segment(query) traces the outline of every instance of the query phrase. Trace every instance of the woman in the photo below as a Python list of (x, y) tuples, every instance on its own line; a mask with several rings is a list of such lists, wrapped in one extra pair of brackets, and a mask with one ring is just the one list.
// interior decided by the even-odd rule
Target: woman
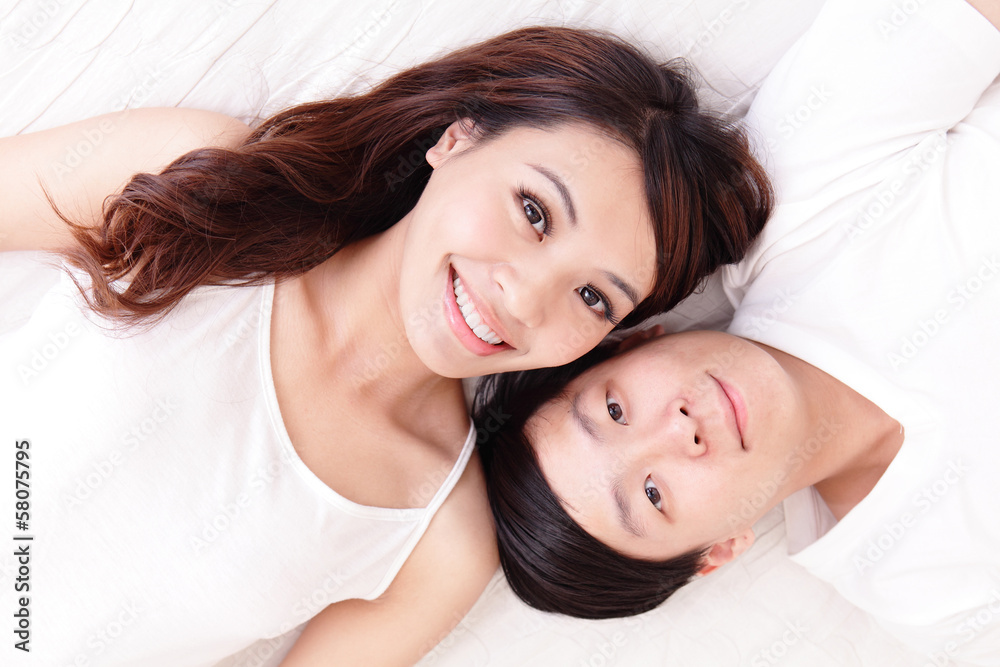
[[(2, 294), (9, 313), (2, 337), (4, 380), (0, 402), (16, 417), (17, 441), (33, 471), (28, 530), (38, 534), (35, 630), (23, 629), (34, 659), (58, 664), (209, 664), (260, 637), (275, 637), (332, 604), (303, 635), (288, 661), (410, 665), (466, 612), (496, 567), (482, 482), (475, 454), (459, 378), (569, 361), (591, 348), (612, 328), (676, 304), (705, 274), (743, 254), (769, 212), (769, 188), (741, 133), (698, 109), (691, 87), (675, 68), (659, 66), (614, 37), (570, 29), (534, 28), (509, 33), (401, 73), (364, 95), (294, 107), (250, 131), (214, 114), (176, 110), (135, 111), (3, 141), (6, 249), (59, 251), (70, 267), (66, 276), (16, 255), (5, 277), (31, 270)], [(71, 140), (96, 132), (103, 136), (92, 159), (66, 173), (55, 159)], [(401, 170), (400, 156), (426, 151), (427, 164)]]
[[(782, 202), (746, 261), (723, 271), (724, 284), (737, 310), (728, 333), (699, 331), (656, 338), (609, 360), (610, 351), (595, 352), (575, 365), (498, 379), (492, 406), (511, 417), (482, 453), (504, 569), (515, 592), (537, 608), (591, 618), (629, 615), (653, 608), (694, 576), (705, 575), (740, 555), (754, 542), (753, 524), (783, 498), (792, 557), (935, 664), (996, 665), (1000, 639), (996, 623), (998, 554), (995, 471), (1000, 466), (993, 423), (1000, 363), (993, 350), (1000, 306), (996, 284), (1000, 238), (996, 221), (1000, 147), (1000, 8), (996, 3), (932, 2), (893, 24), (893, 3), (830, 2), (807, 34), (779, 64), (756, 98), (750, 117), (770, 142), (774, 175)], [(797, 104), (810, 112), (796, 118)]]

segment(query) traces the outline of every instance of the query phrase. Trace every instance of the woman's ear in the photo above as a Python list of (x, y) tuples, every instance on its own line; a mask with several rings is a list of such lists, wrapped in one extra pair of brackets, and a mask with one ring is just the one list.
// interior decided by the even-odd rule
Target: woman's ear
[(450, 124), (435, 144), (427, 150), (426, 158), (431, 167), (436, 169), (449, 157), (462, 152), (472, 144), (472, 136), (474, 125), (471, 119), (463, 118)]
[(708, 554), (702, 559), (702, 565), (696, 576), (704, 576), (721, 566), (733, 560), (752, 546), (755, 538), (752, 528), (747, 528), (742, 532), (727, 540), (717, 543), (711, 547)]

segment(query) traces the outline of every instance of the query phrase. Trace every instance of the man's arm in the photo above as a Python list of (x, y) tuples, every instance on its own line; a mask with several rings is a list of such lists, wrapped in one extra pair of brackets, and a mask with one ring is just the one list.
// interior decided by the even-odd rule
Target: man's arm
[(995, 26), (1000, 31), (1000, 0), (966, 0)]
[(191, 109), (151, 108), (111, 113), (52, 129), (0, 139), (0, 240), (0, 250), (54, 250), (73, 242), (69, 228), (54, 212), (45, 195), (49, 194), (62, 213), (77, 224), (96, 225), (100, 222), (103, 202), (109, 195), (119, 192), (133, 174), (141, 172), (159, 172), (176, 158), (194, 149), (207, 146), (232, 147), (241, 144), (250, 129), (240, 121), (218, 113)]

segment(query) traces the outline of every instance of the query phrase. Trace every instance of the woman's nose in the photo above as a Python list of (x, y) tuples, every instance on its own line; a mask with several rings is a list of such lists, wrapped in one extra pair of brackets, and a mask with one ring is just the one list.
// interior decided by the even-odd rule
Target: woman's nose
[(509, 263), (495, 265), (492, 272), (493, 278), (500, 290), (505, 308), (509, 314), (527, 328), (535, 328), (541, 326), (544, 321), (546, 308), (554, 297), (552, 293), (551, 281), (547, 280), (545, 275), (526, 266), (515, 266)]

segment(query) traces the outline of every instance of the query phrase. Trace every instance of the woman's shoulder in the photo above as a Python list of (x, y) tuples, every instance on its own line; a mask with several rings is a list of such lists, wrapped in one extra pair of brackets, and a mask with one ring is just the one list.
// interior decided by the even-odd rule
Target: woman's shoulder
[[(475, 593), (468, 601), (469, 606), (499, 565), (494, 526), (487, 496), (485, 476), (477, 453), (473, 453), (458, 480), (434, 515), (427, 529), (404, 568), (410, 570), (402, 586), (408, 586), (406, 579), (418, 582), (428, 579), (463, 579), (476, 582)], [(441, 563), (454, 562), (455, 568), (442, 568)], [(390, 589), (398, 585), (395, 580)]]

